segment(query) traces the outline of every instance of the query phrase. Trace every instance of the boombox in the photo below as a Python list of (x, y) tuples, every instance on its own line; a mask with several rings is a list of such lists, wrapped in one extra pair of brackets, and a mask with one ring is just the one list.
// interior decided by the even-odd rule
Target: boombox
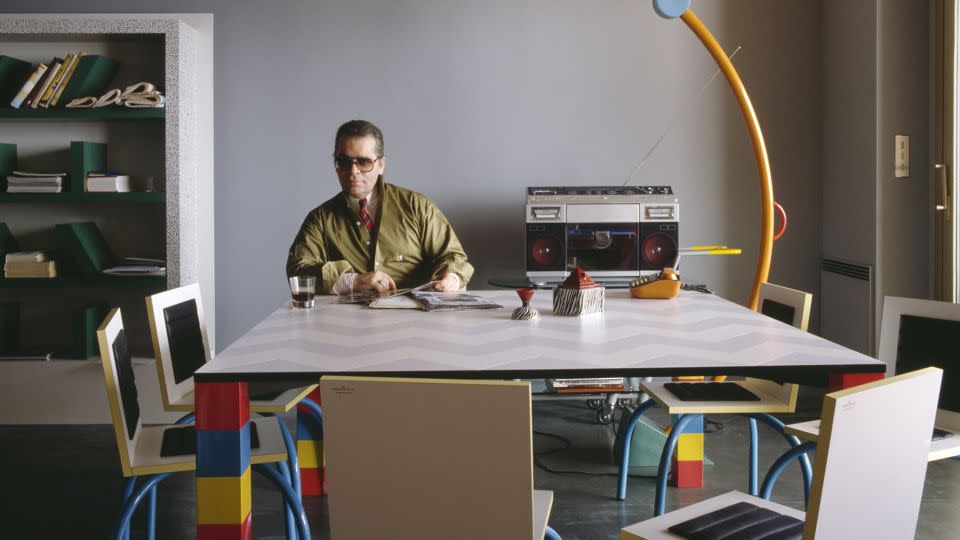
[(678, 254), (679, 203), (670, 186), (613, 186), (609, 187), (528, 187), (526, 210), (526, 277), (534, 283), (552, 283), (562, 281), (570, 271), (580, 266), (599, 282), (629, 281), (641, 275), (652, 274), (675, 264)]

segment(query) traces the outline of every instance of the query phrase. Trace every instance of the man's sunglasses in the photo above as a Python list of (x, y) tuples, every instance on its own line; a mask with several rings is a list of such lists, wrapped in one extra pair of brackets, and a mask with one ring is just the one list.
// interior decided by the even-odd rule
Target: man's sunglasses
[(373, 170), (376, 162), (382, 158), (380, 157), (373, 159), (365, 157), (357, 157), (339, 156), (334, 159), (334, 163), (337, 170), (350, 170), (355, 163), (360, 171), (361, 172), (369, 172)]

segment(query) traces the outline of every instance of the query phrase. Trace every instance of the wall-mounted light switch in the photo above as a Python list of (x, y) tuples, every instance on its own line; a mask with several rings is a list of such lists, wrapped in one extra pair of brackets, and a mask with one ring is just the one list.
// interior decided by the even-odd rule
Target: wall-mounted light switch
[(903, 135), (895, 135), (895, 178), (902, 178), (909, 177), (909, 136)]

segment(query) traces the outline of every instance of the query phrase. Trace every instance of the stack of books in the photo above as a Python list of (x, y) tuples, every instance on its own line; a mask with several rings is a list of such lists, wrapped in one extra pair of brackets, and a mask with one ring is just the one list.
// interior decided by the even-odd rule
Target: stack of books
[(87, 174), (85, 189), (88, 192), (131, 192), (129, 176), (111, 172), (91, 172)]
[(9, 67), (7, 73), (25, 74), (25, 80), (19, 80), (19, 89), (9, 102), (12, 108), (48, 108), (61, 107), (75, 98), (89, 96), (101, 96), (116, 72), (117, 62), (101, 55), (88, 55), (81, 52), (67, 54), (64, 58), (56, 57), (45, 63), (40, 63), (34, 66), (28, 62), (7, 56), (0, 56), (0, 67), (5, 65)]
[(63, 179), (67, 173), (38, 173), (19, 171), (13, 171), (12, 175), (7, 176), (7, 192), (12, 193), (61, 193), (63, 185)]
[(57, 277), (57, 269), (55, 261), (47, 260), (46, 253), (39, 252), (19, 252), (7, 253), (5, 257), (4, 272), (4, 277), (9, 278), (52, 278)]
[(623, 377), (603, 377), (599, 378), (578, 378), (556, 379), (546, 379), (548, 388), (559, 393), (603, 392), (616, 392), (625, 390)]

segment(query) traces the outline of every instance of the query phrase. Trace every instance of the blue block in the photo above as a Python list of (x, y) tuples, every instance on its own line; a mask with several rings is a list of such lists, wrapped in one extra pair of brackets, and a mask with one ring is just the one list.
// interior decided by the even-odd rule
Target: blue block
[[(702, 414), (698, 414), (696, 415), (687, 415), (690, 416), (694, 416), (694, 418), (690, 420), (681, 432), (682, 433), (704, 433), (704, 423)], [(671, 423), (675, 426), (679, 416), (680, 415), (671, 415)]]
[(250, 464), (250, 426), (249, 422), (240, 430), (197, 430), (197, 443), (198, 447), (197, 464), (197, 475), (204, 477), (240, 477), (248, 468)]
[(296, 436), (297, 440), (314, 440), (316, 441), (323, 440), (323, 426), (321, 420), (320, 422), (314, 414), (297, 411), (297, 427)]

